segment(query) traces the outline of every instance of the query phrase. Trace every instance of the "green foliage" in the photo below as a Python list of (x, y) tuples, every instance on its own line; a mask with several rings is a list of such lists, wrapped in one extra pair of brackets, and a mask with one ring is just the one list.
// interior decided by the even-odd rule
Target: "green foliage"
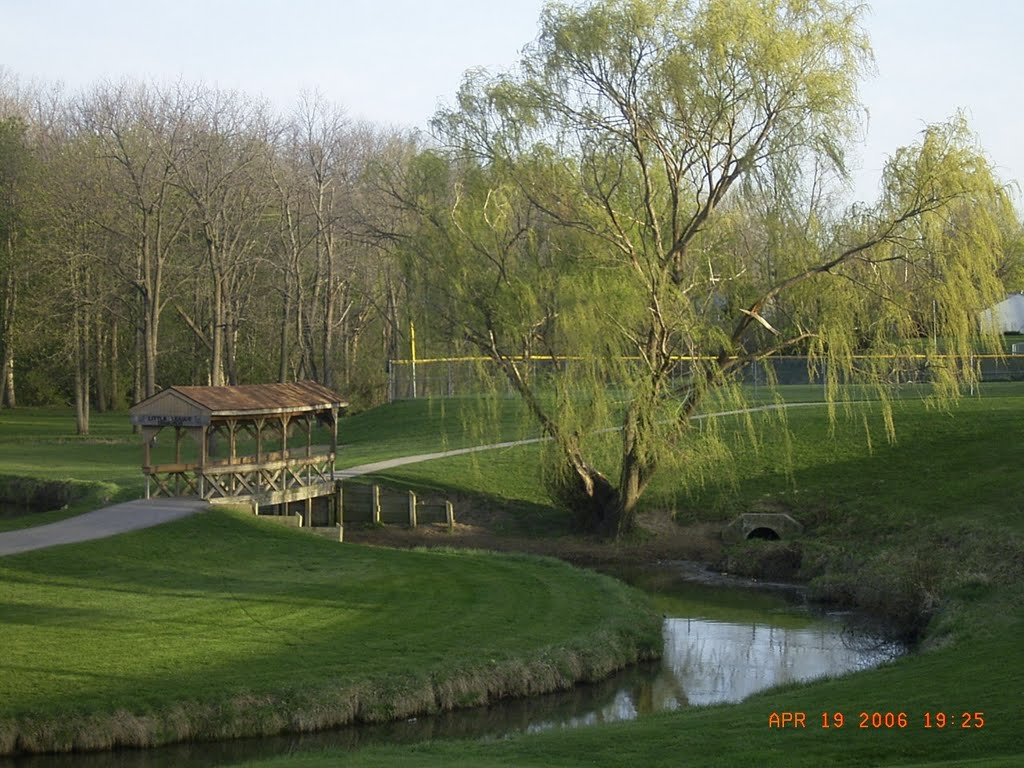
[[(694, 437), (688, 418), (705, 398), (736, 408), (743, 404), (743, 390), (732, 385), (747, 365), (781, 352), (807, 354), (810, 369), (823, 372), (832, 401), (851, 383), (866, 383), (883, 396), (922, 335), (945, 343), (933, 345), (931, 363), (937, 401), (956, 399), (961, 382), (975, 378), (969, 354), (979, 342), (976, 312), (1002, 298), (996, 272), (1003, 257), (1007, 199), (961, 117), (926, 130), (920, 143), (898, 150), (885, 170), (883, 198), (873, 207), (843, 212), (826, 193), (844, 172), (843, 145), (856, 124), (858, 80), (872, 60), (859, 24), (863, 7), (838, 0), (692, 2), (660, 0), (599, 0), (583, 5), (551, 4), (543, 14), (540, 34), (511, 74), (468, 74), (455, 107), (439, 112), (433, 124), (445, 148), (425, 155), (407, 195), (423, 226), (406, 266), (416, 295), (451, 328), (451, 335), (494, 361), (493, 372), (509, 381), (555, 446), (548, 476), (558, 502), (592, 518), (591, 527), (608, 534), (630, 529), (639, 499), (657, 472), (725, 452), (711, 425)], [(581, 444), (613, 414), (622, 426), (617, 477), (607, 478)], [(538, 354), (582, 361), (548, 380), (526, 380), (522, 361)], [(892, 412), (886, 409), (885, 432), (893, 439)]]

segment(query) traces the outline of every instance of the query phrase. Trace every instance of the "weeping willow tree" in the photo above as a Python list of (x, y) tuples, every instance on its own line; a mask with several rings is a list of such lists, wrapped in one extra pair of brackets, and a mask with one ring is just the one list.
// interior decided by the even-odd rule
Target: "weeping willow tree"
[[(838, 0), (599, 0), (586, 6), (550, 4), (543, 13), (540, 34), (512, 74), (468, 74), (455, 107), (439, 112), (434, 123), (442, 148), (419, 157), (397, 195), (423, 222), (409, 264), (419, 293), (457, 336), (492, 361), (552, 441), (550, 483), (555, 497), (587, 530), (618, 536), (635, 526), (637, 505), (658, 470), (699, 459), (708, 444), (692, 439), (692, 416), (710, 396), (742, 404), (737, 378), (752, 363), (783, 353), (806, 355), (810, 368), (826, 371), (830, 400), (840, 398), (840, 382), (862, 381), (885, 389), (900, 358), (921, 354), (921, 335), (943, 340), (932, 374), (941, 397), (956, 397), (960, 380), (974, 376), (968, 354), (978, 334), (974, 311), (1002, 297), (995, 273), (999, 242), (992, 216), (1002, 192), (962, 120), (926, 129), (919, 142), (897, 151), (886, 168), (878, 204), (838, 214), (823, 193), (824, 179), (844, 177), (843, 148), (857, 125), (857, 82), (871, 62), (869, 45), (859, 27), (860, 6)], [(611, 421), (618, 426), (615, 472), (604, 473), (595, 466), (592, 435)], [(555, 359), (575, 359), (547, 380), (531, 375), (524, 358), (541, 351)]]

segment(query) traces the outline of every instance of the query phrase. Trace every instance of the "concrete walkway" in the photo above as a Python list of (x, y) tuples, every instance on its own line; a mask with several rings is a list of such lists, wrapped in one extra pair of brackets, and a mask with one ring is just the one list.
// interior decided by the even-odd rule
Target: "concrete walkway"
[(0, 534), (0, 556), (8, 555), (55, 546), (104, 538), (131, 531), (155, 526), (190, 515), (208, 508), (208, 504), (204, 501), (192, 498), (162, 498), (158, 499), (143, 499), (117, 504), (50, 524)]

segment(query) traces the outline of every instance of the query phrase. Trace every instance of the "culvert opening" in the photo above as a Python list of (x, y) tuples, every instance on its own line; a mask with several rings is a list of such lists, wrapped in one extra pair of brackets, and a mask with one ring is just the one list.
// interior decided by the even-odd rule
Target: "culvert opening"
[(754, 529), (746, 536), (747, 540), (781, 540), (779, 534), (772, 528), (762, 526)]

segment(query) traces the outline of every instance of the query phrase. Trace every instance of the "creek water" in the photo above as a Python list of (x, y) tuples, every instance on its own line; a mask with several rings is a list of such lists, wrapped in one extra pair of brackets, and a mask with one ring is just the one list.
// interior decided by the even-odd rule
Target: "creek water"
[(377, 726), (355, 726), (322, 733), (171, 746), (152, 750), (125, 750), (107, 753), (0, 758), (0, 766), (19, 768), (154, 768), (166, 766), (206, 767), (325, 749), (353, 750), (380, 743), (413, 743), (436, 739), (501, 738), (516, 733), (589, 726), (635, 718), (660, 711), (742, 700), (757, 691), (789, 682), (839, 675), (876, 666), (905, 652), (848, 614), (823, 614), (808, 606), (801, 591), (781, 585), (759, 585), (722, 578), (689, 564), (678, 563), (616, 575), (647, 591), (664, 616), (664, 659), (626, 670), (598, 684), (578, 686), (567, 692)]

